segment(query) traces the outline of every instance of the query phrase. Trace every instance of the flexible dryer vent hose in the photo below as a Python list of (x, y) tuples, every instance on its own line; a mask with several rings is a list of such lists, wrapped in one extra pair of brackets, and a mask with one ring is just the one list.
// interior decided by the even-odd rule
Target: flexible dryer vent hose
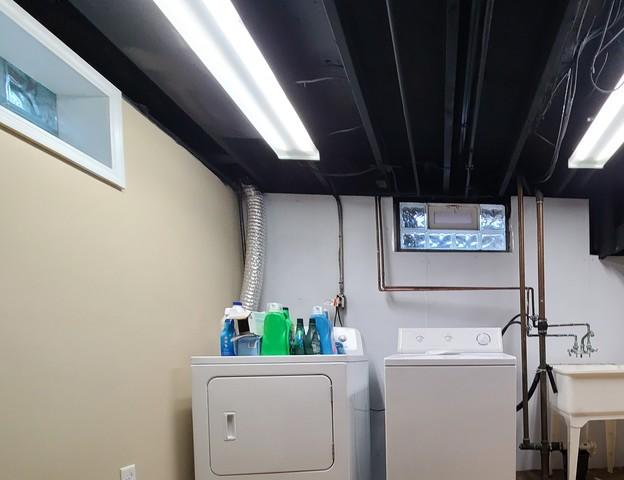
[(246, 209), (246, 218), (247, 222), (245, 246), (246, 245), (245, 263), (242, 288), (240, 299), (245, 309), (255, 311), (259, 310), (262, 289), (264, 269), (265, 235), (264, 212), (264, 203), (263, 194), (257, 190), (254, 186), (244, 184), (243, 189), (244, 200)]

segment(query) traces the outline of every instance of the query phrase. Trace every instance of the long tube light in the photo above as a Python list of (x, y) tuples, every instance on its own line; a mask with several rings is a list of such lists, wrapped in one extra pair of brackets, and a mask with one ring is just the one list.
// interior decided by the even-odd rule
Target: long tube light
[[(610, 94), (568, 161), (569, 168), (602, 168), (605, 164), (617, 151), (624, 142), (624, 87), (617, 89)], [(622, 85), (624, 81), (624, 75), (617, 84)]]
[(154, 2), (186, 42), (280, 159), (319, 160), (319, 153), (302, 122), (230, 0), (154, 0)]

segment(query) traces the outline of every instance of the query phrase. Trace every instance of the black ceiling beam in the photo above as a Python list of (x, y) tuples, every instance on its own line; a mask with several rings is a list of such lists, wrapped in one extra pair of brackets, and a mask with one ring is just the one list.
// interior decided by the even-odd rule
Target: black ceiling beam
[(454, 134), (454, 109), (456, 90), (456, 82), (458, 51), (458, 38), (460, 6), (460, 0), (447, 0), (446, 5), (446, 24), (445, 47), (445, 83), (444, 106), (444, 135), (443, 158), (443, 189), (444, 193), (448, 193), (450, 189), (453, 138)]
[(505, 173), (498, 192), (501, 197), (506, 193), (510, 182), (516, 170), (521, 153), (529, 136), (536, 127), (536, 123), (543, 109), (544, 101), (548, 93), (552, 90), (555, 79), (565, 61), (564, 57), (569, 51), (568, 46), (572, 44), (574, 37), (574, 27), (581, 15), (583, 0), (572, 0), (565, 3), (564, 11), (551, 48), (531, 99), (529, 107), (510, 155)]
[(392, 0), (386, 0), (386, 6), (392, 43), (399, 89), (408, 142), (414, 181), (416, 195), (420, 196), (421, 192), (414, 143), (412, 133), (412, 128), (411, 119), (407, 103), (406, 91), (403, 79), (401, 61), (398, 46), (398, 42), (395, 24), (395, 20), (392, 5)]
[(466, 176), (464, 196), (468, 197), (470, 187), (472, 171), (474, 167), (473, 163), (474, 147), (481, 103), (481, 97), (482, 93), (489, 42), (494, 5), (494, 0), (486, 0), (486, 7), (484, 15), (481, 36), (481, 40), (478, 69), (472, 111), (472, 120), (470, 124), (470, 134), (466, 166)]
[(324, 0), (323, 5), (332, 30), (345, 73), (352, 91), (353, 99), (360, 116), (361, 122), (369, 143), (376, 166), (384, 178), (387, 186), (390, 185), (387, 171), (377, 137), (374, 130), (368, 108), (356, 71), (342, 23), (334, 0)]

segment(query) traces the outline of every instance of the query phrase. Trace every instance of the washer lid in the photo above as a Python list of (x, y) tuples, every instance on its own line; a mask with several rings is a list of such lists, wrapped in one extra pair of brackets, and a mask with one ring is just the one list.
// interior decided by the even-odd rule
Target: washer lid
[(384, 362), (386, 367), (393, 366), (465, 366), (482, 365), (495, 366), (497, 365), (516, 366), (516, 357), (502, 353), (462, 353), (442, 352), (433, 354), (429, 353), (425, 354), (396, 354), (385, 358)]

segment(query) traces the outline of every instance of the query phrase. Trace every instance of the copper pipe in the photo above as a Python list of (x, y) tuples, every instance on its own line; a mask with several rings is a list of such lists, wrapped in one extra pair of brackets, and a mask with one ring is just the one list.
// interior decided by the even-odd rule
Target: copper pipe
[[(545, 307), (545, 300), (544, 243), (544, 201), (543, 194), (537, 190), (536, 195), (537, 244), (538, 262), (538, 322), (539, 348), (540, 396), (540, 415), (541, 437), (541, 476), (543, 480), (547, 480), (549, 474), (550, 446), (548, 434), (548, 387), (546, 353), (546, 338), (548, 326), (546, 318)], [(576, 454), (576, 452), (568, 452), (568, 454)]]
[(517, 178), (517, 206), (518, 228), (518, 246), (519, 278), (519, 290), (521, 341), (521, 366), (522, 388), (523, 430), (523, 444), (527, 446), (530, 442), (528, 402), (527, 354), (527, 321), (528, 321), (526, 309), (527, 301), (524, 294), (526, 288), (525, 255), (524, 201), (522, 181), (520, 177)]
[(378, 291), (383, 292), (414, 292), (437, 291), (512, 291), (519, 290), (521, 287), (503, 286), (388, 286), (385, 282), (385, 259), (383, 231), (383, 214), (381, 206), (381, 197), (375, 197), (376, 240), (377, 248)]

